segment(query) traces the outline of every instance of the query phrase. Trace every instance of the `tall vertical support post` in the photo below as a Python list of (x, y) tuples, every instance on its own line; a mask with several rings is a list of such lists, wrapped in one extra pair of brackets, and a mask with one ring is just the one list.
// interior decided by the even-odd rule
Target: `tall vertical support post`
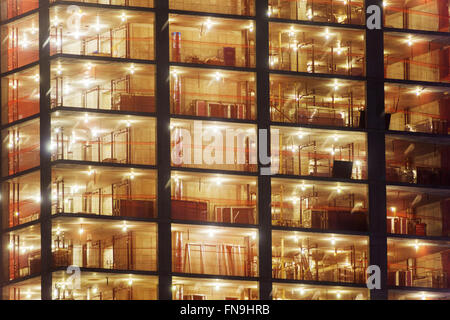
[(172, 300), (171, 283), (171, 258), (172, 254), (171, 241), (171, 226), (170, 222), (171, 194), (171, 184), (170, 165), (171, 161), (170, 152), (170, 82), (169, 59), (169, 0), (156, 0), (156, 22), (155, 35), (156, 41), (157, 77), (156, 81), (157, 105), (157, 132), (158, 146), (165, 146), (157, 149), (158, 181), (158, 215), (159, 219), (158, 228), (158, 261), (159, 283), (159, 300)]
[(52, 278), (51, 267), (52, 263), (51, 240), (51, 177), (51, 154), (50, 150), (51, 136), (50, 91), (50, 23), (49, 0), (39, 0), (39, 64), (40, 86), (40, 177), (41, 199), (40, 227), (41, 237), (41, 296), (42, 300), (52, 300)]
[[(256, 4), (256, 57), (257, 79), (257, 114), (258, 132), (261, 130), (267, 130), (267, 136), (268, 140), (266, 145), (270, 153), (270, 96), (269, 92), (270, 88), (269, 77), (269, 37), (268, 8), (268, 0), (258, 0)], [(259, 252), (260, 300), (272, 300), (272, 253), (271, 248), (272, 238), (271, 215), (271, 176), (260, 174), (258, 178), (259, 224)], [(258, 155), (261, 147), (261, 141), (258, 141)], [(262, 150), (265, 154), (266, 150)]]
[[(368, 166), (369, 198), (369, 265), (375, 265), (379, 267), (381, 271), (381, 289), (376, 289), (372, 290), (370, 295), (372, 300), (386, 300), (388, 295), (387, 284), (387, 255), (386, 198), (386, 170), (385, 147), (385, 138), (386, 122), (384, 92), (384, 50), (383, 29), (377, 29), (370, 30), (366, 29), (366, 82), (367, 120)], [(366, 12), (368, 7), (374, 5), (379, 6), (381, 13), (381, 21), (383, 21), (382, 12), (382, 0), (365, 0)], [(366, 20), (369, 16), (367, 13)]]

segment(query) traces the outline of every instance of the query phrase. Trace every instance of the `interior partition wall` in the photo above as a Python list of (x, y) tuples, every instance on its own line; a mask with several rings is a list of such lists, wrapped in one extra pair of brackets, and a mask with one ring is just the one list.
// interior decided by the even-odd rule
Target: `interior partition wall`
[[(448, 183), (450, 161), (448, 129), (449, 114), (449, 10), (447, 1), (435, 0), (411, 8), (401, 1), (309, 1), (241, 0), (225, 1), (155, 0), (117, 1), (1, 0), (2, 55), (1, 68), (1, 145), (0, 299), (51, 299), (272, 300), (449, 299), (450, 202)], [(246, 131), (244, 164), (176, 164), (172, 156), (182, 130), (195, 133), (195, 122), (202, 121), (204, 132), (224, 133), (228, 129)], [(365, 29), (366, 9), (373, 4), (383, 9), (381, 30)], [(66, 289), (67, 265), (81, 266), (81, 289)], [(367, 267), (379, 266), (381, 289), (367, 290)], [(268, 176), (269, 164), (262, 160), (250, 164), (251, 153), (271, 154), (280, 171)], [(70, 13), (89, 20), (88, 29), (70, 29), (65, 23)], [(208, 147), (204, 141), (187, 144), (191, 157)], [(72, 12), (70, 5), (76, 5), (78, 12)]]

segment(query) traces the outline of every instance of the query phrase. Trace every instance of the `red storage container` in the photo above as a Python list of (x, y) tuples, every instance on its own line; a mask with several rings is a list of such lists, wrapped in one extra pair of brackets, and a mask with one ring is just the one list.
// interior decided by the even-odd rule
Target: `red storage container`
[(236, 49), (232, 47), (226, 47), (222, 50), (224, 50), (224, 64), (227, 66), (236, 66)]

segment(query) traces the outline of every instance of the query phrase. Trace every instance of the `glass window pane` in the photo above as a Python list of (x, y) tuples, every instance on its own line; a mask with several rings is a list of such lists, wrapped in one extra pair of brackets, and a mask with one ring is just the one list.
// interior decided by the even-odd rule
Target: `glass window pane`
[(271, 69), (278, 70), (313, 73), (335, 74), (355, 76), (364, 76), (365, 72), (365, 38), (364, 31), (339, 28), (328, 28), (289, 24), (287, 23), (269, 23), (269, 47), (270, 51), (269, 64)]
[(220, 66), (243, 67), (255, 67), (255, 41), (254, 22), (249, 20), (238, 20), (208, 17), (198, 17), (192, 16), (171, 14), (169, 19), (170, 25), (170, 47), (171, 45), (170, 58), (171, 62), (180, 62), (196, 64), (203, 64)]
[(184, 278), (178, 277), (174, 277), (172, 281), (173, 300), (258, 300), (259, 295), (257, 282), (215, 279)]
[(172, 224), (172, 272), (179, 273), (217, 275), (227, 276), (254, 277), (258, 277), (258, 229), (228, 228), (207, 226), (179, 225)]

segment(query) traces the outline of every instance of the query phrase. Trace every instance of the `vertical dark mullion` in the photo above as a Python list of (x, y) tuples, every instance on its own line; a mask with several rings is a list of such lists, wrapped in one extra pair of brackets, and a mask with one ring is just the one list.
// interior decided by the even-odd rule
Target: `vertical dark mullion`
[[(3, 284), (5, 280), (5, 271), (3, 263), (8, 262), (3, 260), (4, 254), (3, 239), (4, 235), (3, 228), (3, 221), (5, 218), (4, 216), (5, 214), (3, 210), (4, 206), (1, 200), (4, 197), (3, 192), (3, 179), (0, 179), (0, 301), (3, 300)], [(3, 177), (3, 162), (2, 151), (3, 147), (0, 146), (0, 177)], [(0, 101), (2, 101), (2, 94), (3, 90), (0, 86)], [(2, 110), (0, 110), (0, 124), (2, 124)], [(0, 85), (4, 83), (0, 77)], [(1, 62), (0, 65), (0, 74), (3, 72), (1, 68)], [(2, 12), (2, 10), (0, 6), (0, 17)], [(0, 137), (2, 133), (0, 129)], [(1, 34), (1, 29), (0, 32)]]
[[(381, 290), (371, 290), (371, 300), (387, 300), (387, 243), (386, 220), (386, 182), (385, 149), (385, 128), (385, 116), (384, 93), (384, 43), (382, 30), (366, 30), (366, 45), (367, 95), (366, 99), (367, 103), (367, 120), (368, 164), (369, 196), (369, 229), (370, 233), (369, 258), (369, 264), (379, 266), (381, 270)], [(382, 8), (382, 0), (366, 0), (365, 4), (366, 8), (371, 5), (376, 5)]]
[[(267, 145), (270, 150), (270, 116), (269, 73), (269, 69), (268, 65), (269, 57), (269, 34), (268, 17), (267, 13), (268, 9), (268, 0), (258, 0), (256, 3), (256, 56), (257, 81), (257, 117), (258, 129), (264, 129), (268, 131), (268, 141)], [(270, 176), (260, 174), (258, 178), (259, 226), (259, 248), (260, 300), (272, 300), (272, 239), (271, 216), (271, 180)], [(261, 145), (261, 141), (258, 142), (258, 149)]]
[(49, 150), (51, 139), (50, 99), (50, 25), (49, 0), (39, 0), (39, 49), (40, 95), (40, 167), (41, 209), (40, 217), (41, 239), (41, 296), (42, 300), (52, 300), (52, 283), (51, 264), (52, 260), (51, 245), (51, 154)]
[(156, 0), (156, 19), (155, 34), (157, 70), (156, 84), (157, 106), (157, 144), (159, 147), (157, 151), (158, 181), (158, 213), (159, 217), (158, 232), (158, 261), (159, 283), (159, 300), (172, 300), (171, 283), (171, 235), (170, 212), (171, 199), (170, 154), (170, 93), (169, 48), (169, 27), (168, 23), (169, 13), (169, 0)]

